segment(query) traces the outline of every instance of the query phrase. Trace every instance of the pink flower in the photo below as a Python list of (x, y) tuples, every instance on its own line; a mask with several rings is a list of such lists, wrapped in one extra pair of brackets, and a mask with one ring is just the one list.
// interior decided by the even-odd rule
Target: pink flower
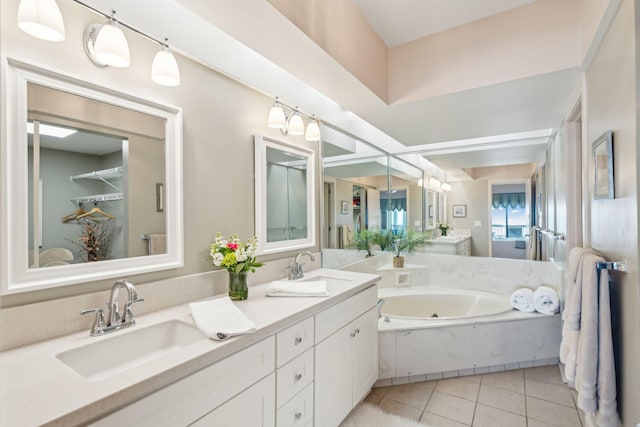
[(229, 243), (227, 244), (227, 248), (228, 248), (235, 251), (236, 250), (238, 249), (239, 245), (238, 243)]

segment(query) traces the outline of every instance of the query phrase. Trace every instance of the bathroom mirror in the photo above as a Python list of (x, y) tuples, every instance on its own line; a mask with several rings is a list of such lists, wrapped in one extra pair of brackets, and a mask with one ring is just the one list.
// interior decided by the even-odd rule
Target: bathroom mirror
[(6, 107), (3, 126), (2, 224), (3, 248), (3, 293), (14, 293), (179, 267), (183, 262), (181, 178), (182, 114), (180, 109), (131, 96), (8, 57), (2, 57), (5, 73), (3, 103)]
[(255, 228), (258, 241), (258, 254), (265, 254), (310, 247), (316, 245), (316, 213), (314, 176), (315, 178), (315, 155), (314, 151), (284, 143), (258, 134), (255, 138)]

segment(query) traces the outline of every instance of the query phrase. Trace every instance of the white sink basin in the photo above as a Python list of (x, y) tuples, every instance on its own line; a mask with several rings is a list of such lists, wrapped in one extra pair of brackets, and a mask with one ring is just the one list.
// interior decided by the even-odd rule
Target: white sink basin
[(332, 276), (324, 275), (318, 275), (316, 276), (310, 276), (297, 280), (299, 282), (303, 282), (324, 281), (344, 281), (346, 282), (351, 280), (349, 279)]
[(140, 365), (174, 351), (206, 338), (194, 325), (174, 319), (146, 327), (135, 326), (131, 329), (115, 332), (110, 335), (98, 338), (95, 342), (59, 353), (56, 357), (68, 366), (84, 377), (91, 380), (100, 380)]

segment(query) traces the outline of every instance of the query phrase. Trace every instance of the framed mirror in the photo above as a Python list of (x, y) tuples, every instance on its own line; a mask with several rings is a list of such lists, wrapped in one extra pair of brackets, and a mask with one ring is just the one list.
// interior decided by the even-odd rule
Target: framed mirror
[(8, 255), (3, 258), (3, 293), (14, 293), (179, 267), (183, 265), (182, 204), (182, 112), (178, 108), (138, 98), (76, 79), (39, 66), (3, 56), (2, 65), (5, 77), (3, 104), (7, 113), (3, 118), (2, 175), (2, 249)]
[(314, 151), (282, 142), (257, 134), (255, 140), (255, 227), (258, 244), (257, 253), (266, 254), (311, 247), (316, 244), (316, 200), (314, 179), (316, 175), (315, 168), (316, 160)]

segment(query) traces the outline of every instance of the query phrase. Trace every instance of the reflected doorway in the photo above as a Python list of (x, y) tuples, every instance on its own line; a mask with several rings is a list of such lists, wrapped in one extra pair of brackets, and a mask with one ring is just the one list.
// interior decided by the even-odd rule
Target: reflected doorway
[(491, 206), (491, 219), (492, 223), (491, 232), (492, 257), (519, 259), (526, 259), (526, 251), (528, 242), (529, 216), (527, 209), (525, 184), (495, 184), (491, 186), (492, 191)]

